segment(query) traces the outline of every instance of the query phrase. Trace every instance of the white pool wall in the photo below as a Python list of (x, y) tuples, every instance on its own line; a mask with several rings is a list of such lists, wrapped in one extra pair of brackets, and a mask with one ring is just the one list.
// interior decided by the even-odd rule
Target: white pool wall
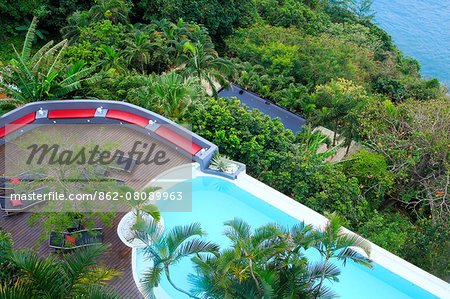
[[(177, 181), (174, 177), (177, 177), (176, 173), (181, 171), (184, 175), (180, 176), (185, 178), (186, 171), (192, 171), (192, 178), (201, 177), (214, 177), (229, 181), (244, 190), (263, 200), (287, 214), (301, 221), (311, 225), (317, 230), (327, 225), (328, 219), (322, 215), (250, 176), (244, 172), (238, 175), (237, 179), (233, 180), (202, 172), (198, 163), (193, 163), (186, 165), (178, 166), (163, 173), (152, 181), (149, 185), (153, 184), (158, 185), (158, 182), (170, 182), (169, 185), (173, 185), (184, 180)], [(371, 253), (370, 258), (376, 263), (440, 298), (450, 298), (450, 285), (446, 282), (397, 256), (367, 240), (371, 247)], [(132, 249), (132, 264), (133, 276), (138, 288), (142, 291), (136, 270), (136, 248)], [(158, 299), (172, 298), (160, 287), (154, 289), (154, 293)], [(355, 234), (351, 231), (344, 228), (344, 231), (349, 234)]]

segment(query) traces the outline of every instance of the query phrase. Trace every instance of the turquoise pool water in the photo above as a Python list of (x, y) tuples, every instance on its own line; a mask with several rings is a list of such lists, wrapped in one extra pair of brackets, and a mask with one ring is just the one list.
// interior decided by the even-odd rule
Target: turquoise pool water
[[(165, 227), (169, 229), (176, 225), (182, 225), (194, 222), (200, 222), (204, 230), (208, 232), (207, 238), (225, 247), (229, 244), (228, 240), (223, 234), (224, 228), (223, 223), (235, 217), (242, 218), (255, 228), (266, 223), (275, 222), (288, 226), (294, 225), (298, 220), (288, 215), (269, 204), (229, 182), (222, 179), (209, 177), (198, 177), (188, 182), (192, 184), (180, 184), (175, 186), (173, 191), (182, 191), (186, 194), (192, 194), (192, 212), (163, 212)], [(342, 298), (381, 298), (385, 299), (392, 298), (398, 299), (407, 298), (438, 298), (428, 292), (386, 269), (376, 264), (372, 270), (352, 263), (347, 263), (347, 267), (341, 267), (342, 273), (339, 281), (331, 286)], [(191, 286), (187, 278), (189, 274), (194, 271), (192, 262), (188, 258), (171, 268), (171, 275), (174, 282), (181, 287), (188, 290)], [(136, 269), (139, 277), (151, 264), (144, 256), (142, 249), (138, 249), (136, 255)], [(164, 277), (161, 283), (162, 287), (167, 294), (173, 298), (189, 298), (173, 289)], [(308, 257), (312, 260), (320, 258), (314, 248), (307, 252)]]

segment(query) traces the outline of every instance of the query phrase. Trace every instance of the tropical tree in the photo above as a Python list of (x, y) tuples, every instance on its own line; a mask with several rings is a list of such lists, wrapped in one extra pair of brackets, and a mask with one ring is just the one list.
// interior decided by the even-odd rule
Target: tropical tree
[(397, 204), (412, 209), (417, 218), (429, 218), (435, 226), (442, 227), (447, 225), (450, 213), (450, 149), (449, 145), (450, 135), (450, 99), (445, 98), (436, 100), (420, 101), (408, 100), (396, 105), (389, 101), (371, 103), (359, 117), (361, 134), (368, 140), (368, 144), (377, 152), (381, 153), (388, 160), (388, 169), (395, 178), (392, 192), (386, 193), (386, 199), (381, 205), (385, 207)]
[[(195, 257), (193, 259), (199, 274), (193, 278), (196, 294), (211, 298), (309, 298), (314, 295), (312, 286), (320, 279), (321, 273), (311, 272), (308, 261), (304, 254), (306, 249), (310, 248), (315, 243), (318, 235), (311, 226), (300, 223), (289, 229), (276, 224), (267, 224), (252, 230), (250, 225), (241, 219), (235, 219), (225, 222), (226, 229), (225, 234), (231, 241), (231, 247), (213, 256)], [(331, 292), (325, 288), (320, 293), (325, 297)], [(330, 277), (333, 273), (327, 273)]]
[(137, 101), (140, 106), (159, 113), (174, 120), (182, 120), (187, 112), (188, 108), (192, 105), (196, 104), (202, 96), (202, 90), (197, 81), (191, 77), (185, 79), (174, 71), (169, 72), (171, 73), (164, 73), (159, 76), (153, 74), (150, 77), (150, 84), (141, 88), (137, 91)]
[(326, 145), (329, 141), (328, 137), (319, 130), (313, 130), (310, 124), (303, 127), (301, 131), (296, 135), (296, 139), (298, 143), (298, 151), (299, 155), (305, 158), (306, 162), (310, 163), (314, 165), (324, 162), (329, 156), (336, 154), (336, 150), (340, 147), (340, 145), (329, 148), (323, 151), (319, 152), (319, 148)]
[(199, 256), (199, 253), (213, 253), (218, 251), (218, 245), (198, 238), (192, 238), (198, 236), (202, 236), (206, 234), (201, 228), (200, 223), (195, 223), (183, 226), (177, 226), (166, 232), (156, 221), (150, 220), (146, 220), (136, 223), (135, 228), (136, 237), (142, 241), (147, 245), (144, 249), (146, 255), (153, 261), (153, 266), (143, 275), (142, 284), (147, 293), (152, 293), (154, 287), (158, 286), (164, 273), (170, 284), (178, 291), (194, 298), (198, 298), (174, 284), (170, 276), (170, 266), (175, 264), (184, 258), (193, 255)]
[[(336, 145), (336, 137), (338, 133), (344, 131), (344, 127), (346, 130), (346, 136), (353, 137), (355, 132), (355, 122), (358, 120), (354, 116), (360, 110), (367, 100), (366, 90), (361, 86), (357, 86), (351, 81), (344, 79), (338, 79), (317, 87), (315, 95), (316, 99), (316, 106), (318, 110), (316, 117), (315, 123), (331, 127), (334, 132), (333, 142), (333, 146)], [(346, 143), (350, 144), (351, 140)]]
[(211, 42), (204, 34), (199, 36), (194, 36), (199, 39), (194, 42), (186, 41), (183, 45), (183, 51), (185, 52), (178, 57), (178, 63), (180, 66), (180, 72), (184, 78), (194, 77), (201, 83), (205, 82), (210, 89), (214, 97), (218, 98), (217, 90), (215, 86), (216, 82), (225, 87), (229, 87), (229, 84), (224, 75), (231, 74), (232, 66), (230, 62), (219, 57), (216, 51), (215, 51)]
[(0, 297), (5, 298), (103, 298), (119, 298), (118, 296), (108, 291), (104, 288), (106, 282), (120, 275), (116, 270), (102, 266), (98, 260), (104, 254), (110, 245), (92, 245), (82, 249), (77, 249), (70, 254), (66, 254), (59, 260), (53, 255), (46, 258), (40, 258), (37, 253), (30, 251), (12, 251), (9, 258), (18, 269), (17, 273), (19, 282), (13, 285), (6, 285), (0, 286)]
[[(122, 201), (127, 205), (133, 208), (136, 216), (137, 222), (141, 220), (146, 215), (151, 216), (158, 223), (161, 219), (161, 214), (159, 210), (155, 205), (151, 204), (147, 201), (143, 200), (128, 200), (127, 201), (125, 197), (121, 197)], [(120, 193), (120, 194), (124, 194), (129, 193), (134, 194), (135, 190), (129, 186), (123, 185), (118, 188)], [(147, 194), (154, 192), (160, 189), (160, 187), (145, 187), (141, 192)]]
[(73, 44), (77, 42), (81, 33), (81, 27), (87, 27), (91, 22), (91, 17), (88, 11), (77, 11), (70, 15), (67, 19), (68, 25), (62, 28), (60, 31), (64, 39), (68, 40), (69, 44)]
[(119, 23), (127, 24), (129, 22), (128, 13), (129, 15), (130, 6), (132, 5), (130, 1), (125, 2), (124, 0), (95, 0), (95, 4), (90, 8), (89, 13), (92, 18), (92, 22), (97, 22), (102, 20), (107, 19), (116, 24)]
[(103, 44), (99, 47), (104, 51), (105, 55), (102, 61), (102, 66), (105, 71), (109, 71), (111, 70), (115, 73), (122, 73), (125, 69), (123, 65), (123, 59), (120, 51), (117, 50), (113, 47), (111, 47)]
[(135, 32), (130, 38), (126, 40), (126, 49), (122, 52), (130, 65), (134, 62), (138, 64), (141, 72), (145, 74), (145, 66), (150, 60), (152, 51), (155, 44), (150, 41), (148, 35), (140, 33)]
[(31, 53), (31, 47), (35, 32), (38, 19), (34, 18), (27, 33), (21, 53), (19, 54), (14, 47), (14, 57), (8, 66), (0, 69), (0, 76), (4, 78), (0, 82), (0, 89), (5, 91), (11, 99), (3, 101), (6, 104), (22, 105), (26, 103), (37, 101), (60, 99), (76, 90), (81, 88), (83, 83), (91, 83), (98, 80), (101, 76), (90, 76), (94, 71), (94, 67), (86, 68), (86, 64), (82, 60), (67, 66), (61, 61), (64, 50), (67, 46), (67, 40), (64, 40), (53, 46), (53, 41), (49, 42), (41, 48), (33, 55)]
[(323, 297), (321, 295), (323, 284), (326, 278), (337, 282), (337, 276), (340, 272), (337, 266), (331, 263), (330, 260), (335, 259), (340, 260), (345, 267), (347, 261), (351, 260), (356, 263), (372, 268), (370, 259), (351, 248), (361, 248), (368, 257), (371, 251), (370, 246), (363, 238), (357, 235), (344, 232), (343, 227), (345, 220), (342, 216), (335, 212), (332, 213), (326, 213), (326, 215), (329, 219), (328, 224), (319, 232), (320, 236), (314, 246), (317, 249), (324, 259), (321, 263), (316, 264), (312, 269), (312, 272), (321, 273), (320, 282), (314, 287), (315, 291), (315, 298)]

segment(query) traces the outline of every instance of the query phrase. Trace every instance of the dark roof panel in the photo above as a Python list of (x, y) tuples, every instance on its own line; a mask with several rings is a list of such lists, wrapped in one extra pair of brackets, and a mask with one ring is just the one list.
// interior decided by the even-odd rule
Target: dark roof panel
[(220, 90), (218, 94), (221, 97), (229, 98), (236, 97), (243, 104), (247, 105), (251, 109), (257, 109), (263, 113), (271, 117), (272, 119), (278, 117), (281, 121), (286, 129), (292, 130), (294, 134), (300, 130), (303, 125), (305, 125), (305, 119), (296, 114), (289, 111), (282, 107), (277, 105), (269, 100), (264, 99), (260, 97), (256, 94), (242, 88), (235, 84), (231, 84), (233, 90), (225, 89)]

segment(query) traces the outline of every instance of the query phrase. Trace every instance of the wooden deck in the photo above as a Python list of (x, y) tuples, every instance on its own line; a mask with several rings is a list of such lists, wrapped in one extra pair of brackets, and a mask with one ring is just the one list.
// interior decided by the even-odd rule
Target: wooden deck
[[(136, 140), (151, 143), (155, 143), (157, 148), (165, 151), (170, 160), (166, 165), (137, 165), (131, 174), (119, 171), (111, 171), (108, 176), (123, 180), (129, 185), (136, 189), (141, 189), (151, 180), (164, 171), (176, 166), (188, 163), (192, 161), (166, 145), (146, 135), (125, 127), (105, 125), (51, 125), (37, 128), (40, 132), (55, 133), (59, 132), (68, 140), (76, 136), (77, 143), (84, 144), (94, 140), (111, 141), (120, 143), (119, 149), (125, 152), (129, 151)], [(108, 288), (114, 289), (122, 298), (143, 298), (133, 280), (131, 258), (131, 249), (123, 244), (116, 233), (117, 226), (125, 213), (117, 213), (112, 227), (98, 226), (103, 228), (103, 243), (112, 245), (103, 259), (104, 264), (120, 271), (123, 276), (110, 282)], [(23, 213), (7, 216), (0, 210), (0, 226), (12, 235), (15, 249), (35, 248), (41, 257), (57, 252), (48, 246), (48, 242), (38, 243), (42, 231), (40, 227), (32, 227), (26, 222), (31, 213)], [(8, 144), (0, 147), (0, 171), (4, 171), (15, 167), (13, 166), (24, 158), (18, 146), (20, 139), (33, 138), (33, 130)]]
[[(132, 273), (131, 249), (122, 243), (117, 234), (116, 229), (119, 222), (124, 214), (117, 214), (112, 227), (99, 226), (103, 228), (103, 244), (112, 244), (102, 261), (104, 265), (116, 269), (122, 273), (121, 277), (109, 282), (109, 288), (113, 289), (123, 298), (143, 298), (134, 281)], [(50, 248), (47, 241), (41, 243), (37, 242), (42, 232), (40, 227), (32, 227), (26, 222), (31, 213), (24, 213), (3, 217), (6, 214), (0, 210), (0, 227), (4, 228), (7, 232), (11, 233), (14, 244), (14, 249), (18, 250), (35, 247), (40, 256), (45, 256), (58, 252)]]

